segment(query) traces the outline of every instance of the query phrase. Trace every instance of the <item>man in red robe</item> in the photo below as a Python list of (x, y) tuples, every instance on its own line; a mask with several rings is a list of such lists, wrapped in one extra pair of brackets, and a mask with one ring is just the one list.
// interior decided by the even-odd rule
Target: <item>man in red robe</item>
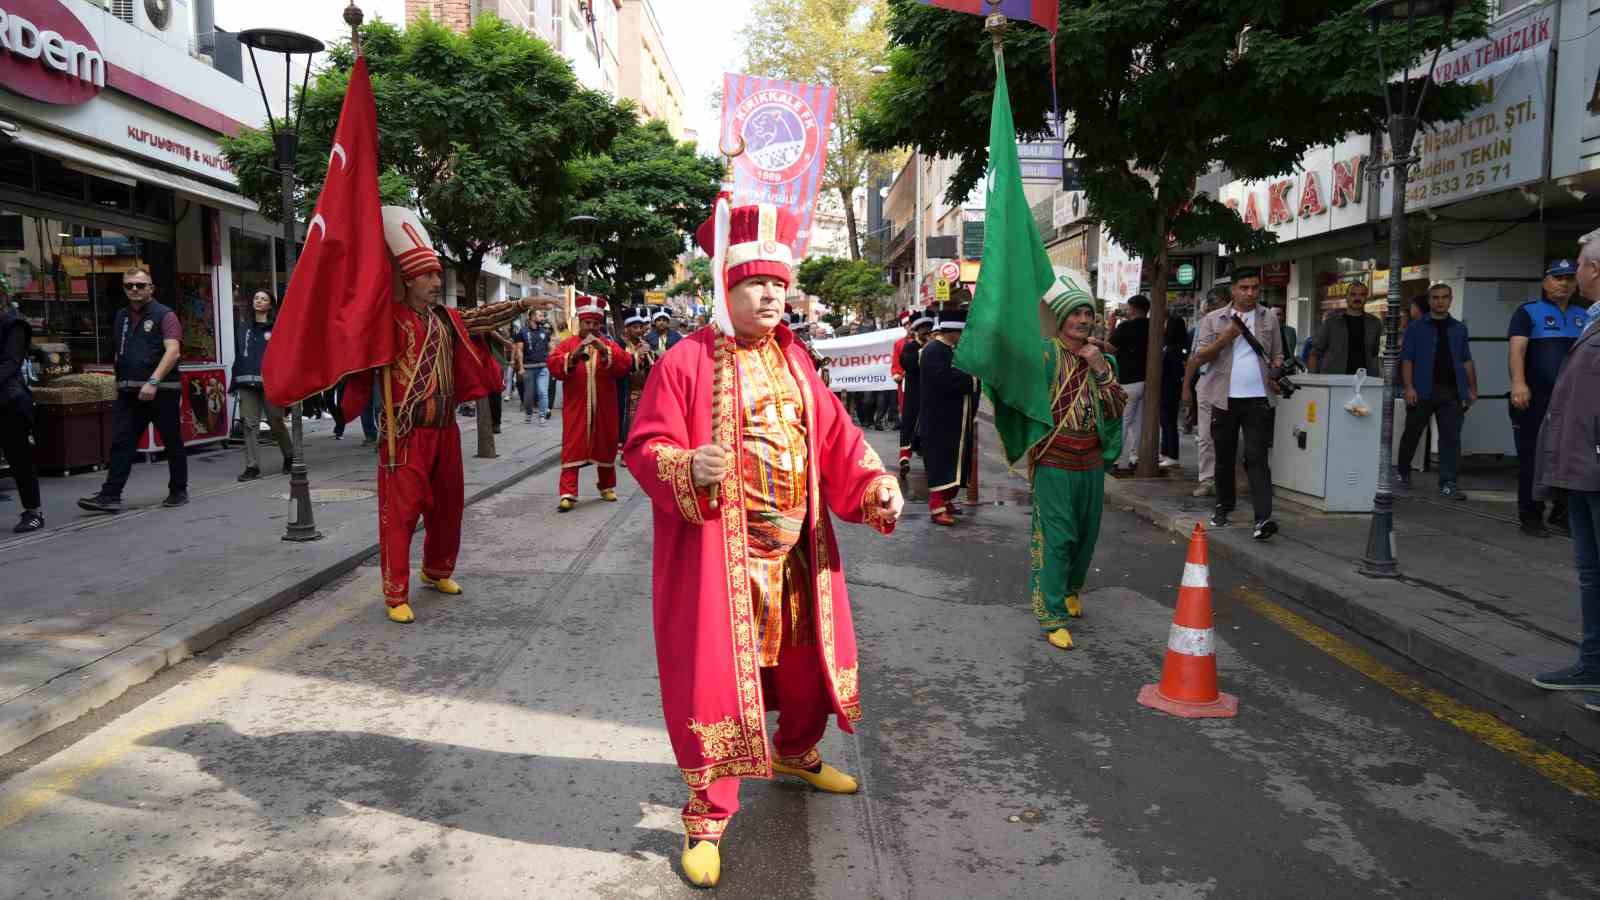
[[(442, 267), (425, 228), (412, 210), (389, 206), (382, 209), (386, 240), (398, 269), (396, 302), (390, 305), (399, 351), (393, 363), (378, 372), (379, 385), (387, 385), (386, 396), (380, 397), (378, 492), (381, 572), (389, 619), (407, 625), (416, 618), (408, 600), (411, 543), (419, 517), (425, 526), (420, 581), (442, 593), (456, 595), (463, 591), (454, 578), (464, 505), (464, 479), (461, 442), (454, 415), (457, 404), (469, 403), (500, 388), (499, 368), (481, 338), (470, 337), (467, 323), (458, 309), (441, 306)], [(341, 404), (346, 420), (360, 418), (375, 386), (370, 372), (349, 378)], [(480, 312), (504, 315), (523, 305), (517, 300)]]
[[(767, 204), (731, 209), (725, 195), (698, 236), (714, 257), (714, 324), (686, 338), (653, 367), (624, 455), (654, 506), (653, 618), (663, 711), (676, 759), (691, 796), (682, 813), (687, 834), (681, 864), (690, 883), (713, 886), (720, 877), (720, 839), (737, 808), (740, 777), (796, 777), (827, 793), (854, 793), (856, 780), (821, 761), (816, 748), (832, 714), (846, 732), (861, 715), (857, 647), (831, 516), (891, 533), (904, 503), (895, 480), (817, 374), (809, 355), (783, 321), (784, 296), (792, 280), (792, 245), (798, 222), (787, 211)], [(778, 729), (768, 744), (766, 711), (778, 711)]]
[(620, 421), (618, 379), (627, 377), (635, 358), (623, 347), (600, 333), (607, 312), (605, 299), (580, 295), (576, 312), (580, 332), (564, 340), (552, 350), (547, 361), (551, 375), (562, 383), (562, 443), (559, 512), (571, 511), (577, 504), (580, 468), (591, 464), (597, 466), (600, 495), (607, 502), (617, 501), (615, 461), (619, 440)]

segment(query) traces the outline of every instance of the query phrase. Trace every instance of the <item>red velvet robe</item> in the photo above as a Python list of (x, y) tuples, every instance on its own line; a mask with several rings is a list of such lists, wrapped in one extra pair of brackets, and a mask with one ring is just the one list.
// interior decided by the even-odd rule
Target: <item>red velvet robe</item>
[[(454, 334), (452, 368), (454, 391), (453, 404), (469, 403), (502, 389), (500, 368), (490, 352), (485, 339), (471, 337), (459, 311), (449, 307), (435, 307), (438, 311), (446, 314)], [(391, 306), (400, 355), (415, 354), (421, 345), (422, 329), (420, 320), (404, 303), (394, 302)], [(356, 421), (366, 407), (374, 389), (374, 379), (362, 373), (353, 373), (346, 383), (340, 406), (346, 421)], [(397, 403), (406, 395), (407, 385), (405, 373), (413, 368), (401, 360), (391, 368), (390, 382), (393, 397)], [(380, 401), (378, 419), (384, 416)]]
[(573, 358), (583, 338), (573, 335), (560, 342), (549, 354), (548, 365), (551, 376), (562, 382), (562, 468), (575, 468), (590, 464), (613, 466), (619, 440), (620, 424), (617, 379), (626, 377), (633, 363), (633, 356), (617, 342), (602, 338), (606, 351), (591, 352), (588, 359), (581, 361)]
[[(624, 453), (629, 469), (654, 503), (653, 616), (661, 694), (667, 730), (685, 782), (692, 789), (701, 789), (726, 776), (772, 776), (759, 666), (757, 627), (751, 606), (743, 484), (735, 467), (721, 482), (718, 508), (710, 508), (708, 491), (692, 487), (691, 462), (695, 448), (713, 442), (731, 448), (736, 459), (742, 456), (740, 423), (733, 418), (742, 407), (732, 353), (717, 358), (715, 329), (705, 327), (662, 356), (649, 379)], [(782, 324), (775, 334), (803, 395), (810, 461), (807, 524), (802, 540), (813, 579), (811, 592), (816, 645), (839, 726), (848, 732), (861, 715), (857, 653), (842, 564), (828, 512), (850, 523), (868, 523), (887, 535), (894, 525), (877, 517), (877, 490), (895, 481), (837, 399), (822, 383), (805, 349)], [(718, 366), (723, 367), (723, 393), (713, 397)], [(713, 401), (720, 407), (717, 435), (713, 435)]]
[(905, 396), (904, 379), (905, 371), (901, 363), (902, 350), (911, 338), (907, 336), (896, 340), (891, 353), (891, 377), (897, 387), (897, 409), (903, 413)]

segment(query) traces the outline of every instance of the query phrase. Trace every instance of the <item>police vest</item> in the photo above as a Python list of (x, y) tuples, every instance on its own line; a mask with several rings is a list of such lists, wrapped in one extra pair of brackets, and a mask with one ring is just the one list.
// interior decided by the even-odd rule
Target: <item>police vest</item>
[(1554, 339), (1565, 339), (1574, 340), (1581, 335), (1589, 321), (1589, 310), (1570, 304), (1564, 314), (1558, 305), (1546, 299), (1525, 303), (1524, 307), (1532, 322), (1532, 331), (1529, 336), (1529, 340)]
[(236, 342), (236, 357), (232, 368), (233, 386), (259, 390), (263, 389), (262, 365), (267, 344), (271, 334), (271, 325), (251, 321), (247, 323), (241, 322), (238, 327)]
[[(113, 332), (118, 338), (118, 352), (115, 367), (117, 388), (128, 390), (140, 390), (153, 375), (165, 352), (160, 323), (171, 310), (158, 302), (152, 301), (145, 306), (140, 322), (134, 324), (128, 308), (119, 309), (114, 320)], [(161, 389), (180, 389), (178, 368), (176, 364), (157, 387)]]

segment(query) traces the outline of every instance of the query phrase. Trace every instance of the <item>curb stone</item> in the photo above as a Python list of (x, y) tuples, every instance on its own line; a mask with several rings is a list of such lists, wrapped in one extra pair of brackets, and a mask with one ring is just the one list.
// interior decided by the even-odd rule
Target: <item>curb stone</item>
[[(203, 651), (236, 632), (300, 600), (355, 569), (380, 551), (376, 540), (353, 543), (332, 560), (306, 570), (295, 569), (81, 667), (0, 706), (0, 755), (4, 755), (114, 700), (168, 668)], [(472, 505), (559, 464), (560, 447), (542, 453), (534, 461), (503, 478), (466, 496), (465, 505)]]

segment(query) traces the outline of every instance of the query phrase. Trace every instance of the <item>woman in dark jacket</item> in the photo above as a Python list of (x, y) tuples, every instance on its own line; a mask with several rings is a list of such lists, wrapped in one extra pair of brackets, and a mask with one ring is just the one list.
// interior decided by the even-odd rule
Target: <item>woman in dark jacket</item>
[(24, 508), (14, 532), (24, 534), (44, 527), (38, 476), (35, 469), (32, 441), (34, 402), (23, 372), (23, 365), (31, 340), (31, 325), (21, 317), (4, 285), (0, 282), (0, 447), (11, 469)]
[(1189, 344), (1188, 330), (1182, 317), (1169, 313), (1163, 337), (1163, 369), (1161, 385), (1160, 409), (1161, 423), (1160, 464), (1164, 467), (1177, 466), (1179, 459), (1179, 416), (1182, 398), (1182, 388)]
[(235, 394), (242, 423), (246, 466), (237, 481), (249, 481), (260, 477), (259, 427), (263, 414), (283, 456), (283, 473), (289, 473), (292, 457), (292, 441), (284, 421), (283, 410), (267, 402), (262, 381), (262, 362), (272, 330), (275, 305), (273, 297), (264, 290), (255, 292), (252, 299), (252, 314), (250, 320), (238, 322), (235, 331), (235, 360), (233, 364), (230, 390)]

